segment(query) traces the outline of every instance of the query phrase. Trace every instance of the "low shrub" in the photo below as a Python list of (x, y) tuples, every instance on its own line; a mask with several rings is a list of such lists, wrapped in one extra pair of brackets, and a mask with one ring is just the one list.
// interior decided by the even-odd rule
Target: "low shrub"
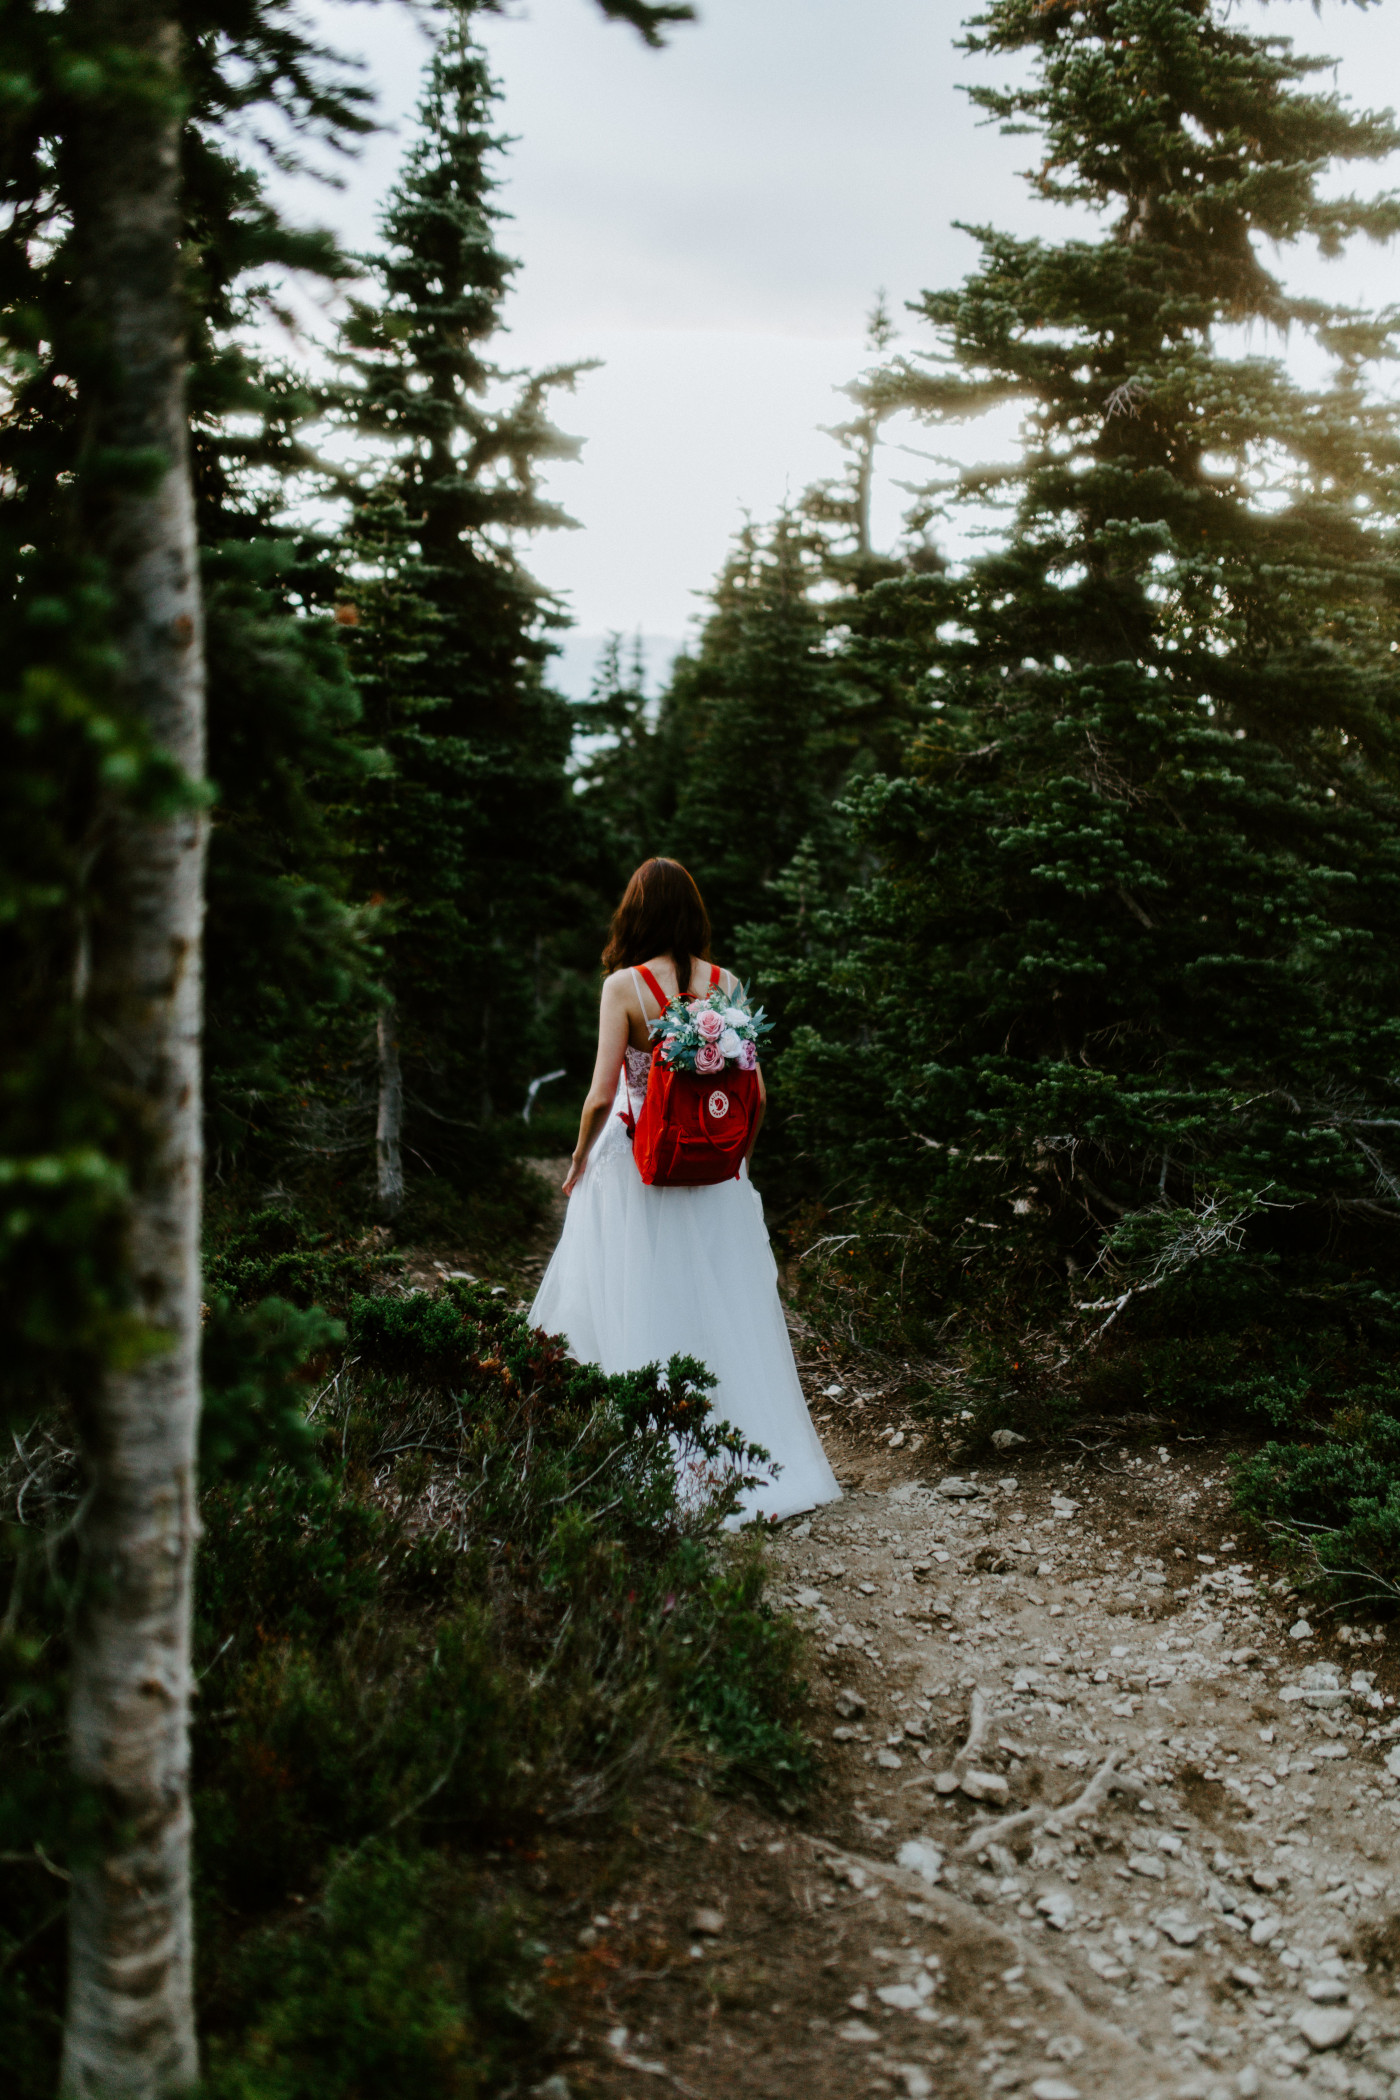
[[(762, 1553), (724, 1529), (761, 1454), (711, 1413), (709, 1373), (689, 1359), (615, 1377), (578, 1362), (485, 1289), (456, 1282), (438, 1297), (348, 1297), (344, 1361), (334, 1360), (325, 1315), (290, 1303), (246, 1313), (263, 1353), (223, 1386), (224, 1471), (204, 1488), (197, 1583), (194, 1772), (201, 1985), (211, 2093), (225, 2100), (382, 2100), (495, 2091), (517, 2060), (540, 2060), (549, 2040), (526, 1928), (484, 1895), (479, 1862), (487, 1846), (527, 1855), (547, 1832), (586, 1828), (612, 1813), (644, 1770), (674, 1753), (790, 1805), (815, 1776), (802, 1718), (801, 1637), (765, 1603)], [(29, 1655), (28, 1705), (14, 1710), (7, 1822), (17, 1854), (41, 1831), (45, 1858), (58, 1873), (81, 1828), (62, 1781), (61, 1731), (62, 1554), (18, 1615), (5, 1658), (16, 1695)], [(23, 2100), (50, 2090), (62, 1989), (62, 1884), (37, 1861), (0, 1868), (15, 1899), (0, 1916), (0, 1970)], [(10, 1544), (48, 1566), (18, 1525)]]
[(1316, 1442), (1271, 1442), (1239, 1463), (1235, 1483), (1235, 1505), (1269, 1532), (1300, 1583), (1326, 1597), (1354, 1602), (1400, 1603), (1400, 1418), (1394, 1413), (1353, 1405), (1338, 1411)]

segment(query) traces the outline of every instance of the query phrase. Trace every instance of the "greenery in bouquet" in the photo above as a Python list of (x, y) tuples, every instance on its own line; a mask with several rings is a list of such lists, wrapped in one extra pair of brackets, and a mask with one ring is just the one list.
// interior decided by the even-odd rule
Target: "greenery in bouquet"
[(697, 1001), (672, 1000), (661, 1017), (650, 1025), (653, 1038), (659, 1038), (663, 1060), (671, 1069), (711, 1076), (730, 1066), (749, 1072), (758, 1068), (758, 1039), (772, 1028), (761, 1009), (750, 1011), (742, 985), (732, 996), (717, 988)]

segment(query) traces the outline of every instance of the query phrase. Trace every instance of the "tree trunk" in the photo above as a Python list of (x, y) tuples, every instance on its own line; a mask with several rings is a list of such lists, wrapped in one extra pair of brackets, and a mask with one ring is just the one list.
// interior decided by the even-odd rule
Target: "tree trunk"
[[(73, 1769), (102, 1799), (105, 1835), (96, 1858), (75, 1865), (71, 1893), (69, 1986), (60, 2084), (68, 2100), (147, 2100), (191, 2090), (198, 2072), (193, 2014), (188, 1726), (199, 1340), (201, 922), (205, 823), (194, 794), (167, 789), (145, 803), (112, 791), (103, 810), (86, 1000), (89, 1031), (104, 1060), (109, 1094), (133, 1131), (126, 1257), (133, 1306), (150, 1331), (152, 1347), (78, 1400), (90, 1495), (80, 1532), (85, 1572), (73, 1630), (70, 1734)], [(153, 756), (197, 784), (204, 770), (204, 680), (197, 555), (184, 411), (184, 316), (180, 266), (178, 32), (173, 6), (130, 0), (72, 0), (64, 28), (101, 67), (102, 85), (76, 107), (61, 153), (60, 180), (72, 204), (77, 314), (75, 367), (84, 438), (78, 485), (84, 548), (102, 561), (113, 600), (119, 698), (145, 731)]]
[(377, 1191), (379, 1203), (386, 1215), (393, 1217), (401, 1210), (404, 1196), (404, 1181), (401, 1152), (403, 1092), (395, 1005), (391, 1001), (379, 1013), (377, 1026), (379, 1091), (376, 1140), (377, 1150)]

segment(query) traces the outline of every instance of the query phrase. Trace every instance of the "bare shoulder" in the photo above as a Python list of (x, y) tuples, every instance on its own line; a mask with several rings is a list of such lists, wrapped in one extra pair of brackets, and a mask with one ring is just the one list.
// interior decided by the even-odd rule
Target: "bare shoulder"
[(601, 1003), (604, 1010), (628, 1006), (632, 1001), (634, 990), (631, 971), (625, 968), (613, 972), (602, 982)]

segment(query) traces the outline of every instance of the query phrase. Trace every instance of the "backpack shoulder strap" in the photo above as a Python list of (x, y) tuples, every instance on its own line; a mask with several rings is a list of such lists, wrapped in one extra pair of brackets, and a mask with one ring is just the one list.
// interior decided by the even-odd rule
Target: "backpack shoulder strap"
[(638, 965), (637, 974), (643, 981), (657, 1003), (660, 1014), (664, 1014), (670, 1002), (652, 972), (644, 965)]

